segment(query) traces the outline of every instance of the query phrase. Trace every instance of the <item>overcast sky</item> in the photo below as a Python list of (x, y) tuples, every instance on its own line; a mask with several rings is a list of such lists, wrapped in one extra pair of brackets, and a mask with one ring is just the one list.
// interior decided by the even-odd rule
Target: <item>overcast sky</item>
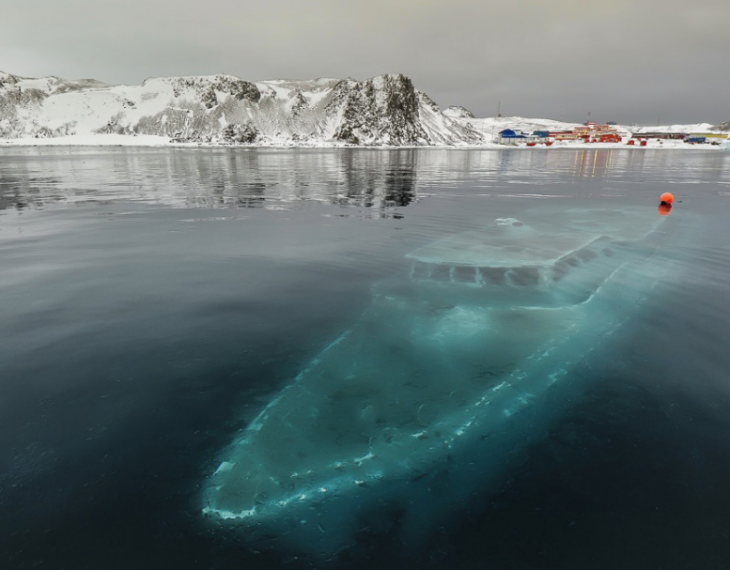
[(589, 111), (593, 120), (646, 124), (707, 121), (715, 124), (730, 119), (730, 0), (149, 0), (0, 0), (0, 70), (23, 76), (55, 75), (67, 78), (94, 78), (111, 83), (137, 84), (149, 76), (229, 73), (248, 80), (283, 78), (351, 77), (360, 80), (386, 73), (403, 73), (442, 107), (455, 104), (466, 106), (478, 116), (495, 115), (500, 100), (502, 114), (584, 121)]

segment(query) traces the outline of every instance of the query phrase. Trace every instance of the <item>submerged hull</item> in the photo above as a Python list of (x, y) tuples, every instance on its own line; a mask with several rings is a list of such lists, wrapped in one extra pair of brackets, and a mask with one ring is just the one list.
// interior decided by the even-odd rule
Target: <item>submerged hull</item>
[(463, 233), (429, 245), (409, 254), (409, 278), (379, 284), (373, 288), (373, 303), (357, 323), (326, 348), (278, 395), (221, 455), (221, 464), (206, 483), (203, 512), (216, 520), (244, 526), (250, 536), (275, 537), (296, 548), (328, 556), (353, 543), (362, 531), (400, 531), (403, 539), (422, 537), (451, 512), (467, 505), (471, 495), (508, 470), (517, 450), (534, 441), (583, 388), (570, 370), (623, 323), (661, 275), (657, 265), (649, 262), (656, 251), (660, 218), (653, 212), (572, 210), (543, 227), (503, 218), (478, 231)]

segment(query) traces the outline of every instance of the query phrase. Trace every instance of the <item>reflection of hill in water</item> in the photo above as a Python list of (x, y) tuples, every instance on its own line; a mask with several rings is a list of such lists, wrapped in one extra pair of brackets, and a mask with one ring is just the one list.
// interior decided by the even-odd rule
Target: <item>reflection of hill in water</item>
[[(562, 150), (505, 150), (501, 151), (418, 149), (375, 150), (353, 149), (289, 150), (97, 148), (25, 148), (3, 149), (3, 163), (11, 167), (0, 171), (0, 209), (17, 209), (62, 206), (84, 203), (135, 202), (186, 208), (214, 208), (289, 207), (301, 201), (315, 201), (344, 207), (373, 208), (373, 215), (387, 216), (391, 208), (407, 206), (432, 188), (457, 188), (468, 179), (472, 185), (477, 175), (482, 188), (501, 186), (503, 172), (509, 172), (509, 183), (525, 185), (524, 189), (510, 194), (516, 196), (555, 195), (567, 175), (576, 179), (618, 177), (629, 171), (635, 174), (642, 172), (647, 151), (598, 149)], [(700, 172), (718, 158), (712, 153), (697, 158), (694, 172)], [(654, 165), (658, 160), (672, 170), (672, 153), (661, 154), (651, 160)], [(682, 174), (693, 175), (685, 168)]]
[[(0, 171), (0, 208), (27, 208), (84, 203), (138, 202), (176, 207), (227, 208), (264, 207), (304, 201), (318, 201), (335, 205), (373, 208), (384, 211), (393, 206), (406, 206), (416, 199), (419, 159), (416, 150), (403, 150), (388, 152), (308, 151), (286, 152), (210, 150), (177, 150), (117, 149), (106, 151), (56, 149), (49, 151), (25, 149), (9, 159), (17, 162), (13, 176)], [(44, 173), (53, 170), (52, 179)]]
[(383, 214), (390, 208), (407, 206), (418, 198), (418, 188), (453, 186), (474, 172), (497, 173), (502, 167), (499, 153), (421, 149), (367, 150), (360, 149), (326, 150), (155, 149), (125, 148), (111, 149), (19, 148), (4, 158), (15, 162), (12, 177), (0, 171), (0, 208), (45, 207), (78, 203), (138, 202), (176, 207), (207, 208), (284, 207), (302, 201), (315, 201), (346, 207), (372, 208)]

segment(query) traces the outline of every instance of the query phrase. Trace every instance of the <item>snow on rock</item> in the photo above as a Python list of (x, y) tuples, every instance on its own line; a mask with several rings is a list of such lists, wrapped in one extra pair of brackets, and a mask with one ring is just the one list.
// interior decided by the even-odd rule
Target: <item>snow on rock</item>
[(444, 110), (445, 115), (452, 118), (460, 118), (467, 119), (475, 117), (473, 113), (464, 107), (456, 105), (453, 105)]
[(306, 81), (282, 80), (250, 82), (228, 75), (152, 78), (138, 86), (108, 85), (92, 80), (70, 81), (54, 77), (31, 79), (0, 72), (0, 139), (34, 139), (76, 136), (87, 140), (95, 135), (113, 135), (166, 137), (175, 142), (224, 144), (295, 145), (319, 146), (324, 145), (470, 145), (482, 143), (482, 137), (474, 128), (451, 118), (424, 94), (415, 89), (410, 79), (400, 74), (379, 76), (365, 81), (326, 78)]
[(36, 78), (24, 78), (0, 71), (0, 138), (14, 138), (31, 135), (41, 137), (69, 135), (70, 125), (66, 124), (57, 125), (47, 124), (40, 118), (42, 108), (49, 97), (62, 95), (86, 89), (91, 90), (104, 86), (103, 83), (90, 79), (70, 81), (54, 77)]

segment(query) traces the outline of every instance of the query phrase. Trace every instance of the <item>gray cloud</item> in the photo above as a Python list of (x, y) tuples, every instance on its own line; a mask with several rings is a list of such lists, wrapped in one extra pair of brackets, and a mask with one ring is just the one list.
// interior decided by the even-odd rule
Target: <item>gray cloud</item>
[(438, 0), (268, 0), (264, 2), (224, 0), (108, 0), (26, 0), (5, 5), (0, 23), (0, 69), (25, 76), (56, 75), (72, 78), (91, 77), (114, 83), (138, 83), (148, 76), (230, 73), (246, 79), (341, 77), (363, 79), (384, 73), (403, 72), (441, 105), (462, 104), (481, 116), (494, 114), (499, 100), (504, 114), (583, 120), (589, 110), (595, 119), (637, 123), (706, 121), (716, 123), (730, 119), (725, 61), (730, 45), (726, 29), (730, 18), (730, 3), (725, 0), (611, 0), (512, 0), (506, 1)]

